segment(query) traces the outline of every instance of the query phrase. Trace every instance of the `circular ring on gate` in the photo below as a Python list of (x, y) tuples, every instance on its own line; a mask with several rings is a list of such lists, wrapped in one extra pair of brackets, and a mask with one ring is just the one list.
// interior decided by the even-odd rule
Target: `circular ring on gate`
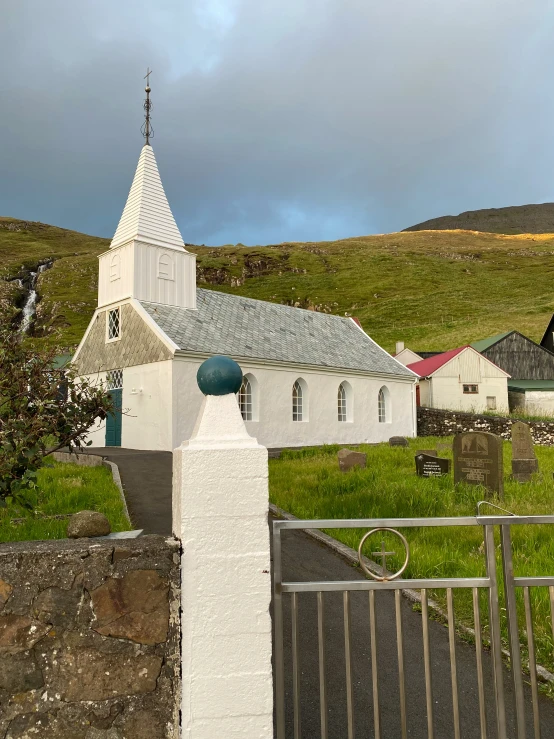
[[(405, 536), (395, 529), (387, 527), (377, 527), (366, 533), (361, 540), (358, 549), (358, 557), (361, 568), (366, 575), (379, 582), (384, 582), (396, 579), (404, 572), (408, 564), (410, 556), (410, 551), (408, 542)], [(406, 554), (405, 560), (401, 568), (395, 573), (385, 576), (380, 576), (368, 569), (363, 560), (362, 549), (367, 539), (374, 534), (382, 531), (387, 531), (397, 536), (400, 540), (405, 548)], [(383, 565), (383, 572), (387, 571)]]

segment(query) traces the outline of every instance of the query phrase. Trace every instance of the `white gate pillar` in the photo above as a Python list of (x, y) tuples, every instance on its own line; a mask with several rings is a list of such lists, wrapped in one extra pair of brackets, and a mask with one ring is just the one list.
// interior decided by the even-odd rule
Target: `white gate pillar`
[(235, 396), (243, 379), (240, 367), (228, 357), (212, 357), (201, 366), (198, 373), (199, 387), (206, 396), (191, 438), (174, 451), (173, 532), (182, 542), (182, 703), (181, 736), (187, 739), (273, 739), (273, 695), (271, 657), (270, 582), (270, 557), (268, 524), (268, 475), (267, 450), (248, 435)]

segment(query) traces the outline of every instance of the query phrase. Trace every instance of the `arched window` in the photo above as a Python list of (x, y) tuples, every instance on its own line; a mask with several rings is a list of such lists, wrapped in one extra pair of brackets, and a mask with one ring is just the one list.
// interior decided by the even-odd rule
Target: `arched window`
[(292, 397), (292, 401), (293, 421), (303, 421), (303, 399), (303, 389), (301, 384), (299, 380), (296, 380), (293, 386)]
[(158, 278), (173, 281), (174, 279), (174, 262), (173, 257), (166, 253), (161, 253), (158, 258)]
[(342, 381), (338, 387), (337, 400), (338, 422), (353, 422), (353, 399), (352, 386), (346, 381)]
[(110, 261), (109, 276), (110, 281), (117, 281), (120, 277), (120, 254), (116, 252), (112, 257)]
[(383, 386), (379, 391), (378, 398), (378, 419), (380, 423), (387, 423), (391, 421), (390, 398), (389, 391), (387, 387)]
[(341, 382), (338, 389), (338, 422), (347, 422), (347, 397), (345, 387)]
[(242, 384), (238, 394), (238, 402), (242, 417), (244, 421), (249, 421), (253, 420), (253, 396), (251, 383), (247, 376), (244, 376)]

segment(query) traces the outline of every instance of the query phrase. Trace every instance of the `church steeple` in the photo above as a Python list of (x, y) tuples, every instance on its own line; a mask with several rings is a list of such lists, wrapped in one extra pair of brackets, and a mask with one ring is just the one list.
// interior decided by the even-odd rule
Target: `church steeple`
[(119, 223), (108, 252), (100, 255), (98, 297), (99, 307), (130, 298), (156, 303), (194, 309), (196, 305), (196, 284), (195, 255), (186, 251), (183, 240), (172, 213), (164, 191), (153, 150), (149, 142), (153, 134), (150, 119), (150, 87), (147, 83), (143, 132), (146, 142), (142, 148), (132, 185)]

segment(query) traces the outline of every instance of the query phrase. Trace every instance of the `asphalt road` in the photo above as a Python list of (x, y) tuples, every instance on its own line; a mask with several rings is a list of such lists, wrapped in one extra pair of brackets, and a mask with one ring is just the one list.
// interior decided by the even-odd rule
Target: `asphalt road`
[[(148, 452), (109, 447), (86, 450), (106, 457), (118, 465), (133, 525), (148, 533), (171, 534), (171, 499), (172, 455), (168, 452)], [(376, 593), (378, 670), (382, 734), (381, 739), (401, 739), (394, 595), (390, 592)], [(319, 677), (316, 594), (299, 594), (301, 728), (303, 739), (320, 738)], [(342, 593), (325, 593), (326, 645), (329, 739), (347, 739), (343, 606)], [(360, 739), (374, 738), (370, 658), (368, 594), (352, 592), (351, 604), (355, 738)], [(283, 576), (284, 580), (303, 581), (362, 579), (362, 575), (333, 552), (300, 531), (283, 532)], [(427, 729), (421, 617), (406, 599), (402, 598), (408, 732), (409, 739), (428, 739)], [(429, 621), (433, 682), (435, 739), (454, 739), (448, 632), (441, 624)], [(476, 674), (475, 647), (456, 639), (456, 652), (462, 739), (481, 739)], [(284, 595), (286, 702), (287, 738), (293, 738), (290, 596)], [(497, 737), (490, 652), (484, 650), (483, 657), (487, 711), (487, 737)], [(540, 697), (542, 738), (554, 737), (554, 703)], [(509, 738), (516, 738), (510, 672), (504, 671)], [(526, 718), (528, 737), (533, 737), (530, 691), (526, 686)]]

